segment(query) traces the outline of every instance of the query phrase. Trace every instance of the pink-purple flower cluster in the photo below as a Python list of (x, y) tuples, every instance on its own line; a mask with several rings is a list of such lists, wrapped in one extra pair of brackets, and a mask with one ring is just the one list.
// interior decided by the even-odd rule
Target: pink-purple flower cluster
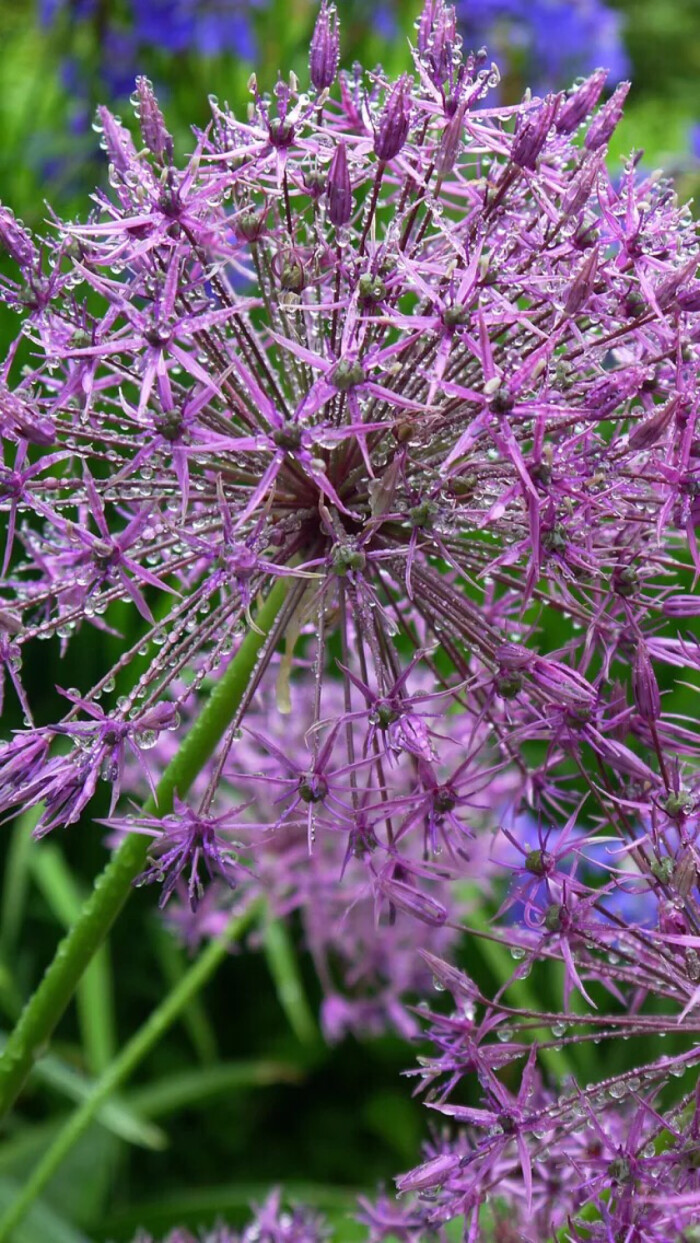
[[(175, 1229), (168, 1234), (162, 1243), (323, 1243), (332, 1236), (322, 1216), (302, 1206), (284, 1207), (279, 1193), (273, 1192), (263, 1204), (255, 1208), (253, 1220), (241, 1231), (235, 1231), (224, 1225), (218, 1225), (211, 1230), (199, 1231), (195, 1234), (185, 1229)], [(133, 1243), (155, 1243), (151, 1235), (140, 1232)]]
[[(445, 1121), (422, 1166), (398, 1182), (417, 1197), (397, 1226), (391, 1206), (367, 1208), (374, 1237), (413, 1237), (464, 1214), (466, 1239), (477, 1240), (482, 1211), (498, 1187), (523, 1238), (671, 1239), (699, 1213), (695, 1088), (671, 1082), (697, 1067), (700, 937), (697, 855), (700, 738), (694, 710), (679, 709), (674, 682), (696, 691), (700, 649), (693, 633), (700, 485), (698, 231), (664, 179), (640, 174), (636, 156), (612, 177), (604, 159), (628, 86), (598, 107), (606, 76), (599, 70), (575, 89), (505, 108), (489, 104), (499, 73), (478, 54), (462, 55), (451, 8), (428, 0), (418, 23), (413, 70), (392, 82), (379, 71), (337, 74), (339, 29), (334, 11), (322, 4), (306, 90), (293, 75), (262, 95), (254, 79), (247, 118), (212, 100), (212, 119), (182, 169), (148, 81), (138, 82), (139, 141), (104, 108), (99, 113), (112, 184), (83, 223), (52, 222), (47, 238), (33, 239), (4, 207), (0, 235), (17, 268), (2, 295), (23, 320), (0, 376), (0, 423), (7, 449), (0, 484), (7, 519), (0, 655), (27, 721), (0, 749), (0, 810), (42, 804), (38, 833), (76, 822), (103, 783), (111, 796), (110, 824), (155, 837), (145, 881), (190, 900), (177, 917), (193, 939), (215, 930), (234, 889), (264, 893), (280, 915), (299, 909), (326, 994), (328, 1034), (389, 1022), (411, 1034), (406, 996), (422, 988), (425, 969), (455, 997), (455, 1014), (428, 1013), (435, 1055), (419, 1070), (431, 1109)], [(287, 591), (222, 744), (190, 793), (165, 818), (125, 811), (124, 796), (145, 795), (211, 689), (254, 628), (256, 608), (283, 579)], [(70, 645), (96, 627), (114, 634), (126, 608), (133, 620), (117, 661), (95, 685), (66, 690), (62, 719), (34, 726), (20, 663), (43, 638)], [(465, 919), (463, 882), (495, 884), (511, 880), (491, 936), (508, 941), (516, 963), (491, 998), (445, 960)], [(639, 1041), (639, 1069), (587, 1084), (585, 1052), (591, 1042)], [(556, 980), (562, 994), (545, 1013), (524, 1002), (520, 989), (530, 970)], [(669, 1055), (646, 1058), (644, 1039), (675, 1032)], [(571, 1082), (557, 1083), (549, 1052), (571, 1056)], [(463, 1104), (464, 1081), (479, 1084), (480, 1105)]]

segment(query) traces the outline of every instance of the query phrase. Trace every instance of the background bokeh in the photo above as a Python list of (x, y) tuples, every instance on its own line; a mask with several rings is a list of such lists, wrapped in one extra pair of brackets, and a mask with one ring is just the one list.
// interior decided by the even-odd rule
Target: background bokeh
[[(253, 955), (235, 956), (143, 1067), (122, 1099), (148, 1124), (135, 1142), (126, 1142), (118, 1125), (95, 1125), (75, 1150), (37, 1209), (17, 1234), (18, 1243), (127, 1240), (141, 1224), (158, 1237), (176, 1223), (203, 1224), (222, 1216), (241, 1221), (247, 1203), (278, 1183), (291, 1195), (319, 1203), (341, 1227), (343, 1240), (354, 1236), (347, 1216), (358, 1188), (367, 1190), (418, 1160), (425, 1113), (401, 1077), (415, 1053), (392, 1036), (329, 1048), (313, 1037), (300, 1041), (280, 1000), (287, 964), (269, 943)], [(91, 188), (105, 181), (106, 167), (92, 123), (96, 103), (106, 102), (128, 120), (134, 76), (143, 72), (154, 81), (180, 154), (190, 148), (190, 125), (206, 125), (208, 96), (214, 94), (243, 110), (253, 68), (262, 90), (273, 86), (279, 66), (305, 77), (308, 41), (316, 10), (310, 0), (68, 0), (48, 0), (36, 6), (0, 1), (0, 198), (31, 226), (42, 228), (49, 202), (62, 214), (87, 213)], [(516, 99), (529, 84), (536, 90), (562, 87), (600, 63), (611, 66), (611, 81), (630, 76), (634, 85), (609, 158), (643, 147), (645, 166), (671, 170), (685, 199), (700, 189), (700, 3), (696, 0), (579, 0), (464, 0), (465, 41), (488, 48), (502, 68), (501, 98)], [(10, 1199), (72, 1105), (84, 1076), (100, 1068), (89, 1065), (85, 1033), (92, 1022), (106, 1056), (136, 1029), (185, 966), (188, 956), (165, 928), (150, 891), (135, 894), (92, 978), (86, 1013), (75, 1007), (61, 1026), (52, 1055), (37, 1071), (0, 1148), (0, 1207)], [(62, 838), (33, 845), (30, 820), (5, 827), (5, 872), (0, 907), (0, 1006), (2, 1026), (9, 1027), (104, 857), (104, 844), (93, 822), (82, 823)], [(355, 58), (395, 70), (405, 67), (417, 4), (342, 0), (343, 63)], [(52, 710), (53, 687), (85, 680), (103, 664), (98, 638), (62, 661), (53, 649), (27, 673), (35, 691), (45, 688), (47, 719)], [(313, 1012), (319, 1004), (318, 985), (292, 925), (296, 967)], [(495, 964), (469, 961), (469, 969), (488, 990)], [(12, 335), (7, 311), (0, 306), (0, 350)], [(11, 702), (4, 717), (4, 731), (17, 724)]]

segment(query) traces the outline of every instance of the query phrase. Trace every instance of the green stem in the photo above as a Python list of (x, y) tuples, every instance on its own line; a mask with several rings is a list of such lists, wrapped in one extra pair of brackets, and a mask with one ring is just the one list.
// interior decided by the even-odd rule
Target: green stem
[(108, 1098), (119, 1088), (156, 1044), (189, 1003), (214, 973), (226, 955), (232, 942), (238, 940), (260, 913), (262, 901), (256, 900), (245, 912), (234, 917), (221, 937), (210, 943), (190, 969), (137, 1033), (131, 1038), (94, 1086), (88, 1097), (70, 1117), (35, 1168), (19, 1194), (0, 1221), (0, 1243), (8, 1243), (13, 1233), (71, 1149), (84, 1133)]
[(264, 922), (263, 939), (264, 950), (280, 1003), (297, 1038), (302, 1044), (313, 1045), (319, 1040), (316, 1025), (305, 992), (290, 933), (283, 921), (272, 917), (269, 912)]
[[(143, 870), (152, 841), (147, 835), (128, 833), (99, 877), (77, 920), (58, 946), (53, 960), (36, 990), (25, 1007), (0, 1059), (0, 1118), (6, 1113), (15, 1101), (35, 1061), (45, 1050), (54, 1029), (67, 1007), (86, 968), (103, 942), (130, 893), (134, 878)], [(155, 799), (149, 798), (144, 808), (146, 814), (166, 814), (171, 810), (175, 791), (183, 796), (212, 754), (241, 702), (265, 638), (272, 628), (287, 591), (285, 580), (278, 578), (256, 616), (257, 631), (251, 628), (244, 637), (235, 656), (211, 693), (201, 713), (159, 782)]]

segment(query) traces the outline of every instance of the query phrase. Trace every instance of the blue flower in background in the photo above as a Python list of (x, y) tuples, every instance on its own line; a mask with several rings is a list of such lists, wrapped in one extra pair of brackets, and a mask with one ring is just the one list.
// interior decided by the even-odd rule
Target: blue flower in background
[(192, 51), (205, 56), (212, 56), (224, 51), (235, 52), (244, 59), (253, 59), (255, 44), (247, 10), (254, 6), (230, 0), (148, 0), (134, 5), (134, 36), (139, 43), (155, 45), (175, 53)]
[[(86, 24), (94, 26), (96, 46), (99, 50), (98, 77), (104, 94), (105, 87), (113, 99), (128, 96), (133, 89), (135, 77), (146, 68), (143, 56), (155, 50), (178, 55), (194, 53), (205, 57), (229, 52), (248, 62), (254, 58), (256, 46), (250, 11), (259, 6), (262, 0), (134, 0), (122, 6), (103, 6), (96, 0), (41, 0), (38, 11), (41, 24), (48, 28), (63, 20), (69, 22), (69, 33)], [(81, 91), (68, 54), (65, 59), (64, 82), (73, 95), (80, 97)]]
[[(463, 37), (470, 47), (486, 46), (503, 71), (542, 91), (569, 84), (573, 78), (602, 65), (610, 70), (609, 81), (614, 83), (627, 74), (629, 65), (621, 37), (621, 17), (599, 0), (457, 0), (456, 9)], [(134, 76), (145, 67), (138, 61), (145, 49), (158, 49), (175, 54), (194, 53), (210, 57), (226, 51), (251, 61), (256, 51), (251, 11), (256, 9), (264, 14), (267, 0), (132, 0), (122, 6), (98, 4), (98, 0), (40, 0), (39, 13), (43, 26), (51, 26), (62, 16), (73, 24), (94, 21), (101, 51), (101, 75), (115, 95), (123, 94), (125, 82), (130, 92)], [(389, 39), (396, 36), (391, 9), (400, 12), (399, 0), (371, 8), (362, 0), (342, 3), (343, 16), (363, 18), (375, 32)], [(310, 17), (317, 7), (309, 0)]]
[(510, 871), (514, 879), (498, 913), (506, 922), (533, 927), (551, 902), (558, 901), (563, 887), (567, 887), (572, 895), (584, 896), (595, 886), (602, 901), (601, 910), (634, 926), (651, 926), (657, 911), (657, 896), (637, 870), (629, 851), (620, 849), (619, 840), (597, 832), (595, 828), (587, 831), (576, 821), (580, 806), (569, 818), (564, 828), (552, 828), (535, 819), (528, 811), (508, 817), (508, 824), (502, 824), (493, 844), (492, 857), (499, 864)]
[(476, 48), (484, 43), (505, 74), (513, 69), (534, 88), (541, 91), (569, 84), (573, 78), (601, 66), (609, 69), (609, 82), (617, 82), (627, 74), (629, 66), (621, 35), (621, 17), (598, 0), (457, 0), (456, 10), (466, 45)]

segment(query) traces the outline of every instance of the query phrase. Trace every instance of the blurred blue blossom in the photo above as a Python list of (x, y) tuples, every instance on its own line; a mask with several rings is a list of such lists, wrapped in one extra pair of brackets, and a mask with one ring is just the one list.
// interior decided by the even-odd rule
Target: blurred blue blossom
[[(505, 74), (540, 91), (569, 84), (572, 79), (601, 65), (609, 69), (609, 81), (617, 82), (628, 73), (629, 64), (622, 40), (620, 15), (598, 0), (457, 0), (456, 9), (464, 41), (470, 48), (485, 44)], [(66, 20), (72, 29), (78, 24), (93, 23), (99, 55), (99, 78), (114, 98), (130, 93), (136, 74), (150, 69), (143, 56), (155, 49), (174, 54), (192, 53), (210, 57), (228, 51), (246, 60), (253, 60), (257, 48), (250, 11), (266, 9), (266, 0), (138, 0), (127, 0), (121, 5), (104, 5), (95, 0), (40, 0), (39, 15), (45, 28)], [(371, 13), (371, 28), (383, 38), (396, 38), (399, 6), (396, 0), (376, 6)], [(369, 5), (358, 5), (358, 16), (370, 25)]]
[[(253, 60), (256, 49), (250, 11), (259, 5), (257, 0), (134, 0), (123, 5), (104, 5), (95, 0), (41, 0), (39, 7), (40, 22), (45, 28), (54, 27), (60, 21), (67, 22), (71, 36), (79, 25), (92, 25), (99, 54), (97, 74), (102, 90), (117, 98), (130, 94), (136, 77), (148, 65), (145, 59), (154, 49), (178, 55), (193, 53), (203, 56), (213, 56), (225, 52), (234, 53), (243, 60)], [(81, 92), (72, 60), (67, 55), (64, 65), (64, 80), (68, 89), (79, 97)]]
[(574, 894), (585, 894), (593, 882), (597, 884), (603, 908), (608, 914), (636, 927), (652, 926), (658, 913), (658, 896), (639, 872), (628, 849), (621, 848), (617, 838), (599, 834), (595, 827), (589, 833), (578, 823), (575, 811), (563, 828), (542, 825), (527, 811), (508, 817), (508, 827), (502, 824), (493, 844), (493, 859), (512, 873), (513, 882), (499, 912), (508, 924), (524, 923), (530, 927), (536, 926), (551, 902), (558, 899), (563, 884)]
[(622, 38), (620, 15), (598, 0), (458, 0), (456, 7), (462, 33), (468, 48), (485, 45), (504, 73), (514, 72), (535, 90), (541, 91), (565, 85), (578, 75), (587, 73), (600, 66), (608, 68), (610, 82), (617, 82), (628, 73), (629, 65)]
[(235, 52), (245, 59), (251, 59), (256, 49), (248, 11), (254, 6), (241, 0), (149, 0), (134, 5), (134, 34), (141, 43), (150, 43), (175, 53), (191, 51), (206, 56), (215, 55), (223, 51)]

